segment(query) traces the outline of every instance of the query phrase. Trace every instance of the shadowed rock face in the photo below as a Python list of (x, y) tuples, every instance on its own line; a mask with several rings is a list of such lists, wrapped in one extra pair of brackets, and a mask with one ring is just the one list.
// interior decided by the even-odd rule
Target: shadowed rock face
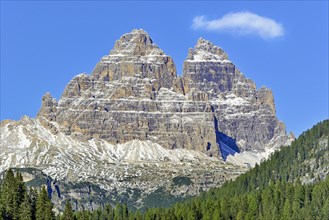
[[(45, 126), (51, 128), (53, 132), (58, 132), (56, 128), (52, 128), (50, 121), (56, 121), (61, 127), (61, 131), (68, 135), (73, 135), (85, 139), (100, 138), (112, 143), (123, 143), (133, 140), (149, 140), (169, 149), (178, 148), (194, 149), (212, 156), (221, 157), (221, 142), (239, 150), (264, 151), (266, 147), (276, 147), (285, 143), (290, 140), (286, 133), (284, 124), (276, 119), (275, 112), (274, 100), (271, 90), (264, 87), (258, 90), (254, 82), (243, 75), (229, 59), (227, 54), (220, 48), (203, 39), (199, 39), (194, 49), (190, 49), (184, 65), (183, 76), (177, 78), (175, 65), (171, 57), (167, 55), (157, 46), (153, 42), (149, 35), (144, 30), (135, 30), (124, 35), (115, 43), (114, 49), (99, 62), (91, 75), (81, 74), (73, 78), (67, 86), (62, 96), (57, 103), (48, 93), (43, 98), (42, 107), (37, 118)], [(230, 143), (218, 136), (219, 132), (230, 138)]]

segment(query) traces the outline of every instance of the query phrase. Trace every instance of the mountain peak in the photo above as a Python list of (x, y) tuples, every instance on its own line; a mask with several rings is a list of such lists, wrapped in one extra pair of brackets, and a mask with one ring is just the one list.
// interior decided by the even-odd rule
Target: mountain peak
[(223, 49), (215, 45), (211, 42), (200, 37), (197, 42), (196, 46), (194, 48), (189, 50), (189, 55), (188, 53), (187, 61), (194, 61), (198, 62), (203, 61), (211, 61), (215, 62), (222, 61), (231, 62), (228, 60), (228, 56)]
[(209, 41), (204, 39), (205, 38), (200, 37), (197, 42), (197, 45), (201, 45), (207, 43), (213, 44)]
[(109, 55), (105, 55), (95, 67), (92, 74), (97, 79), (102, 79), (106, 81), (120, 80), (124, 77), (136, 77), (152, 79), (156, 79), (159, 86), (155, 86), (159, 89), (161, 87), (171, 88), (173, 84), (173, 81), (176, 76), (176, 67), (171, 57), (166, 55), (152, 40), (148, 33), (141, 29), (135, 29), (128, 33), (122, 35), (119, 40), (116, 41), (113, 49)]
[(149, 35), (145, 30), (141, 29), (134, 29), (129, 33), (125, 33), (128, 34), (141, 34), (148, 35), (149, 37)]
[(142, 29), (134, 29), (129, 33), (127, 33), (121, 36), (119, 40), (117, 40), (114, 46), (114, 48), (110, 53), (110, 55), (133, 55), (137, 56), (158, 55), (164, 55), (164, 53), (157, 45), (153, 43), (153, 41), (147, 32)]

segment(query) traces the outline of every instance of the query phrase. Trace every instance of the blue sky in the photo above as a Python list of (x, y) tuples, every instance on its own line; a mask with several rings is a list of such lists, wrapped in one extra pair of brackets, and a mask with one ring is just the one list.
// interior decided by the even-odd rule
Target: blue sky
[[(253, 79), (258, 87), (264, 85), (272, 89), (274, 94), (278, 118), (286, 123), (288, 132), (292, 131), (298, 135), (319, 121), (328, 118), (328, 1), (292, 1), (248, 2), (244, 1), (210, 2), (201, 1), (165, 2), (107, 2), (103, 1), (95, 2), (77, 1), (61, 2), (49, 1), (45, 2), (35, 1), (1, 1), (1, 119), (20, 119), (24, 114), (34, 118), (41, 105), (41, 98), (44, 93), (49, 92), (58, 99), (69, 81), (76, 75), (82, 72), (90, 73), (98, 61), (113, 48), (114, 42), (123, 34), (135, 28), (142, 28), (148, 32), (155, 43), (174, 59), (179, 74), (181, 74), (183, 62), (187, 55), (188, 48), (193, 47), (200, 36), (223, 48), (239, 69), (249, 78)], [(232, 13), (247, 13), (271, 20), (282, 27), (282, 32), (276, 32), (271, 35), (261, 35), (262, 26), (245, 30), (246, 26), (238, 27), (222, 27), (228, 21), (221, 22), (224, 16)], [(212, 22), (196, 28), (192, 21), (198, 16), (204, 16), (202, 22)]]

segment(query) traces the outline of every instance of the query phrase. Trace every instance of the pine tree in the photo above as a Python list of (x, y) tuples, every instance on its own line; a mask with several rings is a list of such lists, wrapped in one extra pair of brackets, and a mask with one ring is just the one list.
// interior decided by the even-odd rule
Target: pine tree
[(15, 180), (16, 186), (16, 200), (19, 205), (24, 199), (26, 191), (26, 187), (21, 174), (18, 170), (16, 173), (15, 179), (16, 181)]
[(244, 212), (241, 210), (237, 213), (236, 220), (243, 220), (244, 218)]
[(10, 220), (12, 219), (14, 220), (19, 219), (19, 212), (20, 204), (23, 202), (26, 189), (21, 173), (17, 171), (15, 176), (13, 171), (14, 170), (10, 169), (5, 173), (5, 175), (4, 179), (1, 185), (0, 204), (0, 214), (2, 219)]
[(289, 219), (291, 219), (292, 213), (291, 209), (290, 202), (289, 200), (286, 200), (284, 204), (282, 215), (282, 219), (284, 220)]
[(122, 212), (123, 216), (123, 220), (128, 220), (128, 214), (129, 216), (128, 209), (128, 208), (126, 204), (124, 203), (122, 206), (122, 210), (123, 214)]
[(220, 220), (221, 218), (219, 207), (216, 207), (216, 208), (213, 213), (213, 217), (212, 215), (213, 219)]
[(2, 198), (2, 184), (0, 181), (0, 219), (4, 219), (4, 205), (1, 198)]
[(220, 202), (220, 212), (222, 215), (224, 220), (225, 219), (229, 219), (229, 213), (226, 211), (229, 210), (229, 204), (226, 199), (224, 200), (223, 198)]
[(103, 212), (106, 214), (106, 219), (113, 219), (114, 217), (114, 212), (112, 206), (110, 204), (106, 204)]
[[(90, 218), (89, 219), (90, 213), (90, 211), (83, 210), (83, 211), (78, 212), (77, 215), (77, 219), (82, 220), (89, 220)], [(112, 220), (113, 218), (109, 217), (111, 218), (108, 218)]]
[(14, 215), (14, 219), (19, 219), (20, 207), (21, 203), (25, 200), (24, 199), (26, 192), (26, 187), (21, 174), (19, 171), (16, 171), (15, 179), (14, 184), (14, 192), (15, 204)]
[(36, 220), (50, 220), (55, 219), (55, 216), (53, 210), (52, 212), (53, 205), (48, 196), (48, 194), (45, 187), (43, 185), (42, 187), (37, 198), (36, 209)]
[(324, 204), (322, 211), (322, 218), (325, 219), (329, 219), (329, 198), (327, 198)]
[(117, 202), (114, 212), (114, 219), (117, 220), (122, 220), (123, 218), (123, 214), (124, 216), (123, 212), (123, 208), (122, 204), (118, 203)]
[(15, 217), (18, 213), (18, 206), (16, 198), (16, 192), (17, 194), (16, 185), (16, 180), (13, 172), (11, 168), (6, 172), (2, 185), (1, 201), (2, 207), (2, 218), (7, 220), (11, 220), (16, 218)]
[(29, 195), (31, 202), (31, 203), (32, 219), (36, 219), (36, 205), (38, 196), (38, 192), (35, 188), (31, 187), (29, 190)]
[(109, 220), (108, 215), (105, 210), (101, 210), (101, 212), (99, 216), (98, 220), (108, 220), (108, 218)]
[(213, 219), (211, 214), (208, 209), (206, 212), (206, 209), (204, 213), (203, 211), (203, 215), (202, 219), (205, 220), (212, 220)]
[(246, 219), (250, 219), (251, 220), (256, 219), (258, 208), (256, 197), (254, 194), (249, 194), (247, 200), (248, 198), (248, 206), (247, 213), (245, 217)]
[(291, 207), (292, 211), (292, 219), (300, 219), (300, 206), (298, 202), (294, 200), (292, 203), (292, 209)]
[(143, 218), (142, 214), (141, 214), (140, 210), (136, 210), (138, 211), (135, 213), (134, 219), (137, 220), (142, 220)]
[(63, 220), (74, 220), (75, 218), (74, 219), (74, 214), (70, 203), (69, 200), (66, 200), (65, 208), (63, 214), (61, 218)]
[(23, 201), (20, 206), (19, 213), (19, 219), (22, 220), (32, 220), (32, 208), (30, 198), (27, 192), (25, 192)]

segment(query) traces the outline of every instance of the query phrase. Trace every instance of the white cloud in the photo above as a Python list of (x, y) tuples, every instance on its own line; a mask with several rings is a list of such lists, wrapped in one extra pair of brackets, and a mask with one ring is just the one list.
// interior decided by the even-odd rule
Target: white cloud
[(194, 18), (192, 26), (195, 30), (200, 29), (211, 31), (226, 32), (241, 35), (257, 35), (263, 38), (267, 39), (272, 38), (279, 37), (284, 35), (284, 29), (281, 24), (277, 23), (275, 20), (265, 17), (260, 16), (256, 14), (249, 12), (238, 12), (236, 13), (229, 13), (225, 15), (221, 18), (212, 20), (207, 20), (205, 16), (198, 16)]

